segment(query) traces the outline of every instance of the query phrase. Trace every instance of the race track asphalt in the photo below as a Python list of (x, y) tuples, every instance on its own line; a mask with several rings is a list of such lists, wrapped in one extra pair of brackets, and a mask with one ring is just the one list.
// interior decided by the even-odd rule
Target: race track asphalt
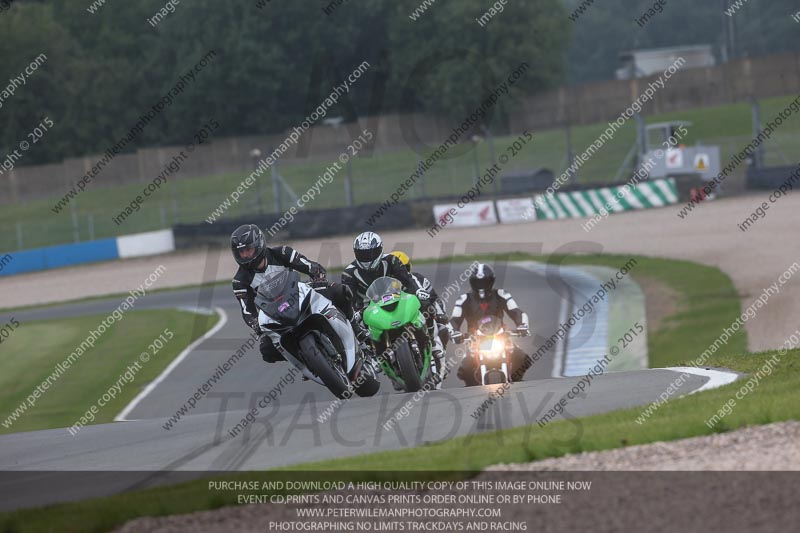
[[(502, 398), (491, 405), (482, 416), (473, 416), (497, 386), (464, 388), (454, 374), (449, 375), (442, 390), (432, 391), (415, 402), (413, 394), (396, 393), (384, 382), (377, 397), (352, 399), (335, 408), (324, 422), (318, 421), (335, 399), (318, 384), (297, 381), (283, 388), (244, 430), (230, 432), (245, 417), (249, 408), (274, 389), (290, 368), (287, 363), (264, 364), (254, 347), (180, 420), (167, 429), (167, 421), (245, 341), (249, 331), (240, 318), (239, 307), (227, 285), (149, 294), (135, 308), (221, 308), (227, 316), (227, 323), (214, 335), (201, 343), (127, 414), (128, 421), (84, 427), (75, 437), (64, 428), (0, 436), (0, 471), (37, 471), (41, 475), (35, 478), (4, 475), (0, 481), (1, 507), (6, 509), (38, 503), (106, 494), (130, 488), (130, 477), (97, 474), (79, 490), (57, 491), (57, 472), (74, 471), (209, 471), (260, 470), (306, 462), (421, 445), (475, 432), (528, 425), (535, 431), (535, 422), (582, 378), (578, 377), (552, 377), (555, 358), (566, 356), (555, 347), (529, 371), (524, 382), (513, 384)], [(532, 353), (535, 338), (547, 338), (558, 329), (562, 306), (571, 306), (567, 278), (556, 269), (540, 272), (510, 264), (498, 268), (499, 284), (512, 293), (521, 307), (529, 313), (534, 337), (520, 341), (522, 349)], [(564, 412), (568, 419), (646, 404), (657, 399), (678, 376), (674, 371), (663, 369), (610, 373), (595, 378), (583, 397), (571, 400)], [(20, 321), (107, 312), (117, 307), (120, 298), (102, 300), (14, 312)], [(467, 268), (467, 264), (421, 265), (417, 269), (431, 278), (440, 294)], [(709, 380), (703, 376), (691, 376), (673, 393), (678, 396), (696, 390)], [(52, 475), (53, 492), (49, 497), (36, 490)], [(448, 299), (448, 310), (459, 294), (468, 289), (466, 283)], [(406, 405), (407, 416), (396, 415)]]

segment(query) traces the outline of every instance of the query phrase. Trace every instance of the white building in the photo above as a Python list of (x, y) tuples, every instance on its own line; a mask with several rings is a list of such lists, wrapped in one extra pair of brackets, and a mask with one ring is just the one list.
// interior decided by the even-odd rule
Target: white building
[(681, 68), (696, 68), (713, 66), (716, 64), (711, 45), (696, 45), (667, 48), (628, 51), (620, 53), (619, 58), (622, 65), (616, 72), (616, 79), (630, 79), (634, 77), (643, 77), (663, 72), (680, 57), (684, 58), (686, 62)]

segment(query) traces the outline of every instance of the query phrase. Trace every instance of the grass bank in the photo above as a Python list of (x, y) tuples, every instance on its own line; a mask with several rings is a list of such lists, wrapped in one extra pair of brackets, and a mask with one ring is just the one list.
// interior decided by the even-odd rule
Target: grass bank
[[(109, 401), (98, 407), (93, 424), (109, 422), (190, 343), (207, 331), (217, 322), (219, 317), (169, 309), (165, 310), (129, 311), (109, 328), (81, 355), (70, 359), (75, 362), (66, 369), (62, 364), (87, 338), (91, 330), (96, 330), (107, 315), (91, 315), (62, 319), (22, 322), (3, 343), (2, 352), (3, 371), (0, 375), (0, 434), (55, 428), (70, 427), (132, 368), (133, 379), (120, 382), (119, 392)], [(50, 382), (30, 404), (26, 401), (49, 376)], [(150, 345), (163, 334), (161, 349)], [(55, 375), (58, 364), (65, 370)], [(15, 412), (19, 415), (15, 420), (9, 419)], [(28, 406), (20, 412), (20, 405)]]

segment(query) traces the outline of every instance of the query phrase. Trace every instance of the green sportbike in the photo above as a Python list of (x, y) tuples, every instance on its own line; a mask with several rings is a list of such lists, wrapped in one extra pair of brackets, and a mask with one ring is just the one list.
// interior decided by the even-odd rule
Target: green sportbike
[(363, 313), (363, 321), (369, 328), (371, 337), (384, 373), (407, 392), (418, 392), (426, 382), (432, 381), (433, 377), (431, 366), (433, 344), (429, 336), (425, 318), (421, 310), (421, 301), (414, 295), (403, 292), (402, 282), (390, 277), (382, 277), (375, 280), (367, 289), (366, 297), (369, 302)]

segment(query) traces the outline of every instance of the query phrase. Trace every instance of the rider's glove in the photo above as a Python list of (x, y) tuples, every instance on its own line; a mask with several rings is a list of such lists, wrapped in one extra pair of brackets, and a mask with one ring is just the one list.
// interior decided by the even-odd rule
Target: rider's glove
[(528, 324), (521, 324), (523, 325), (518, 325), (516, 329), (518, 334), (521, 336), (525, 336), (526, 337), (530, 335), (529, 327)]
[(424, 301), (428, 301), (430, 298), (430, 293), (429, 293), (423, 289), (418, 289), (415, 294), (416, 294), (417, 298)]
[(440, 324), (441, 325), (445, 325), (449, 324), (449, 320), (447, 316), (446, 315), (441, 313), (437, 313), (435, 317), (436, 322)]
[(309, 273), (310, 277), (314, 280), (320, 280), (325, 279), (327, 273), (325, 268), (320, 264), (315, 262), (311, 262), (311, 267), (310, 265)]
[(259, 322), (257, 317), (250, 317), (246, 319), (247, 325), (251, 328), (257, 333), (261, 334), (261, 330)]
[(450, 332), (450, 339), (453, 343), (457, 344), (461, 344), (464, 341), (463, 332), (454, 330)]

